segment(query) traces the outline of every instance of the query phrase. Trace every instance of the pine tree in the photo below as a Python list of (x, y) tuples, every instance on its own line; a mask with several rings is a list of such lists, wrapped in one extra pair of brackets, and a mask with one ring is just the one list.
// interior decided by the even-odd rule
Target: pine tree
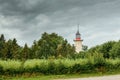
[(31, 59), (35, 58), (39, 58), (39, 56), (40, 46), (38, 46), (37, 41), (34, 41), (32, 46), (30, 50), (30, 57)]
[(5, 39), (3, 33), (0, 38), (0, 58), (4, 58), (5, 56), (4, 55), (5, 43)]
[(12, 49), (12, 41), (13, 40), (9, 39), (6, 44), (5, 47), (4, 51), (5, 55), (5, 59), (12, 59), (12, 54), (13, 56)]
[(17, 44), (17, 40), (14, 38), (12, 42), (11, 53), (12, 51), (12, 58), (14, 59), (18, 59), (20, 54), (19, 52), (20, 48), (21, 47)]
[(21, 57), (22, 60), (27, 60), (29, 57), (30, 50), (27, 45), (28, 44), (25, 44), (23, 50), (22, 48)]

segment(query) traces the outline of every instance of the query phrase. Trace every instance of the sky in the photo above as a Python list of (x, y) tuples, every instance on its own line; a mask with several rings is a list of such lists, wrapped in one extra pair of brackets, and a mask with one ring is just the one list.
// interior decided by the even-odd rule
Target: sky
[(77, 29), (78, 23), (79, 25), (79, 32), (81, 33), (81, 37), (83, 40), (83, 44), (88, 46), (89, 47), (95, 46), (103, 43), (107, 41), (115, 40), (116, 41), (120, 39), (120, 0), (0, 0), (0, 34), (4, 34), (6, 40), (16, 38), (18, 42), (18, 44), (23, 46), (26, 42), (29, 46), (31, 46), (34, 40), (39, 40), (44, 32), (46, 32), (50, 33), (54, 32), (68, 40), (69, 43), (74, 44), (73, 40), (75, 36)]

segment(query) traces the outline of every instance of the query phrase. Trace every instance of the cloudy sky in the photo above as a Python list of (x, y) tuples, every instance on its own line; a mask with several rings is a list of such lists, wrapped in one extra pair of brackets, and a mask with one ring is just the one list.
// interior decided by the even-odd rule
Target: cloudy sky
[(67, 39), (72, 45), (73, 43), (73, 39), (75, 38), (75, 34), (77, 29), (77, 25), (80, 24), (80, 28), (79, 29), (82, 37), (84, 41), (83, 44), (88, 45), (89, 47), (97, 45), (110, 40), (119, 40), (120, 38), (120, 0), (0, 0), (0, 34), (4, 34), (6, 39), (10, 39), (15, 38), (17, 39), (19, 44), (23, 46), (27, 42), (30, 46), (34, 40), (36, 40), (40, 39), (42, 32), (46, 32), (50, 33), (55, 32)]

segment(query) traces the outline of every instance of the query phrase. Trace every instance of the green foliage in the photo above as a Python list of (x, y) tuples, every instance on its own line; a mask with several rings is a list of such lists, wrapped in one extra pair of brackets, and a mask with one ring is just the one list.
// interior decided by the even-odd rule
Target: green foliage
[(96, 67), (100, 67), (105, 65), (105, 60), (103, 56), (103, 54), (98, 53), (94, 53), (93, 58), (94, 56), (94, 63)]
[(19, 45), (17, 44), (17, 40), (14, 38), (12, 42), (11, 53), (12, 51), (12, 58), (14, 59), (18, 59), (20, 57), (19, 52), (20, 54), (19, 50), (21, 49)]
[(3, 52), (5, 49), (5, 41), (3, 33), (0, 38), (0, 58), (5, 57), (4, 54), (4, 52)]
[(107, 42), (101, 45), (98, 45), (89, 49), (87, 52), (88, 53), (92, 53), (90, 54), (95, 53), (97, 53), (95, 52), (103, 54), (103, 57), (106, 58), (118, 58), (119, 54), (120, 46), (119, 44), (120, 42), (110, 41)]
[(88, 53), (92, 53), (99, 52), (100, 45), (96, 45), (98, 46), (92, 47), (86, 52)]
[(3, 74), (3, 68), (0, 64), (0, 75)]
[[(97, 59), (99, 58), (93, 59), (92, 57), (92, 60), (88, 59), (75, 59), (77, 60), (69, 59), (53, 59), (49, 60), (43, 59), (36, 59), (28, 60), (23, 63), (22, 61), (18, 61), (10, 60), (6, 61), (0, 60), (0, 70), (2, 75), (13, 75), (29, 73), (30, 74), (36, 73), (45, 74), (65, 74), (82, 73), (86, 73), (101, 72), (103, 73), (107, 71), (108, 72), (114, 71), (116, 70), (120, 70), (120, 59), (106, 59), (106, 60), (101, 58)], [(95, 55), (98, 57), (98, 56), (97, 52)]]
[(54, 56), (56, 58), (60, 57), (58, 56), (64, 57), (68, 57), (75, 52), (74, 46), (73, 48), (71, 45), (66, 41), (68, 40), (64, 40), (64, 38), (60, 36), (55, 33), (53, 33), (49, 34), (45, 32), (44, 34), (43, 32), (41, 39), (37, 41), (34, 42), (34, 46), (33, 44), (31, 49), (32, 53), (34, 53), (36, 57), (34, 58), (38, 57), (37, 58), (43, 59), (43, 58), (47, 59), (52, 56)]
[(39, 41), (34, 41), (33, 45), (30, 47), (28, 47), (26, 43), (24, 46), (25, 47), (20, 47), (17, 43), (17, 41), (14, 37), (13, 41), (12, 39), (10, 39), (7, 41), (5, 41), (3, 33), (0, 38), (0, 58), (3, 59), (18, 59), (22, 60), (33, 59), (47, 59), (51, 57), (58, 58), (60, 57), (58, 56), (65, 57), (63, 58), (68, 57), (66, 58), (71, 57), (72, 54), (74, 54), (75, 50), (73, 46), (70, 45), (67, 41), (66, 39), (65, 41), (63, 37), (58, 35), (59, 34), (53, 33), (49, 34), (45, 32), (45, 33), (42, 34), (41, 39), (37, 40)]
[(87, 46), (84, 45), (83, 48), (84, 51), (75, 54), (75, 47), (70, 45), (67, 41), (67, 40), (55, 33), (48, 34), (47, 32), (43, 33), (41, 37), (38, 41), (34, 41), (33, 45), (30, 47), (29, 48), (27, 44), (24, 45), (24, 47), (20, 47), (17, 43), (17, 41), (14, 37), (13, 41), (12, 39), (9, 39), (7, 42), (4, 38), (4, 37), (3, 33), (0, 38), (0, 59), (1, 57), (0, 64), (0, 74), (3, 75), (8, 75), (25, 74), (27, 73), (32, 74), (36, 73), (45, 74), (63, 74), (82, 73), (103, 72), (101, 73), (114, 71), (116, 70), (120, 71), (120, 41), (110, 41), (100, 45), (98, 45), (87, 50)]
[(115, 41), (110, 41), (108, 42), (107, 42), (101, 45), (99, 51), (101, 53), (103, 53), (103, 57), (105, 58), (109, 58), (110, 57), (110, 53), (109, 55), (110, 51), (114, 45), (115, 43)]
[(87, 51), (88, 50), (88, 46), (84, 45), (82, 46), (83, 50), (83, 51)]
[(22, 48), (21, 56), (22, 60), (26, 60), (30, 57), (29, 52), (30, 54), (29, 50), (30, 51), (27, 45), (28, 44), (25, 44), (23, 50)]
[(110, 54), (111, 58), (120, 58), (120, 41), (118, 41), (112, 48), (110, 51)]
[(21, 49), (19, 45), (17, 44), (17, 40), (14, 38), (13, 40), (9, 39), (7, 42), (4, 38), (4, 35), (2, 34), (0, 38), (0, 58), (3, 59), (14, 59), (12, 58), (17, 59), (18, 59), (18, 58), (20, 54), (19, 53), (20, 48)]
[(57, 53), (58, 57), (61, 56), (66, 57), (70, 57), (73, 53), (74, 55), (75, 51), (74, 47), (69, 44), (68, 44), (67, 40), (66, 40), (61, 43), (63, 44), (58, 45), (57, 49)]
[(79, 58), (84, 59), (85, 58), (87, 53), (83, 51), (82, 52), (76, 53), (71, 55), (71, 58), (74, 59), (81, 59)]
[(20, 47), (17, 43), (17, 41), (14, 37), (13, 41), (12, 39), (8, 39), (10, 40), (6, 41), (3, 34), (1, 35), (0, 40), (0, 58), (3, 59), (18, 59), (22, 60), (33, 59), (44, 59), (55, 58), (53, 59), (58, 58), (66, 58), (75, 59), (82, 58), (86, 58), (88, 54), (93, 55), (94, 55), (94, 53), (102, 54), (104, 58), (120, 58), (120, 41), (117, 42), (113, 41), (109, 41), (100, 45), (98, 45), (87, 50), (88, 47), (84, 45), (83, 46), (83, 50), (85, 51), (78, 53), (80, 54), (75, 54), (75, 47), (70, 45), (67, 41), (67, 40), (55, 33), (53, 33), (49, 34), (45, 32), (46, 33), (43, 33), (41, 37), (38, 41), (34, 41), (32, 46), (30, 47), (28, 47), (26, 43), (24, 47)]
[(43, 57), (48, 58), (50, 56), (57, 56), (56, 50), (59, 44), (60, 44), (65, 40), (60, 36), (59, 36), (56, 34), (55, 33), (49, 34), (45, 32), (46, 33), (43, 33), (41, 38), (38, 42), (38, 44), (41, 48), (39, 52), (40, 54), (41, 52), (41, 56), (45, 56)]

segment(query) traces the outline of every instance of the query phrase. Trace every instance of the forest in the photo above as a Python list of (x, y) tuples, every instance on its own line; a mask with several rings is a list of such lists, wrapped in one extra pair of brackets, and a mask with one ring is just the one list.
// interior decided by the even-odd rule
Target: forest
[(89, 49), (87, 49), (87, 46), (83, 46), (83, 51), (79, 53), (76, 53), (75, 51), (75, 47), (69, 43), (68, 42), (67, 40), (55, 33), (48, 33), (44, 32), (39, 40), (35, 40), (31, 46), (29, 48), (27, 44), (27, 42), (23, 47), (18, 44), (16, 39), (15, 38), (13, 39), (6, 40), (3, 34), (1, 34), (0, 39), (0, 75), (10, 75), (14, 76), (19, 75), (25, 75), (26, 73), (31, 76), (37, 74), (69, 74), (80, 73), (78, 74), (87, 73), (96, 73), (100, 72), (103, 73), (107, 72), (120, 71), (120, 40), (118, 41), (109, 41), (99, 45), (94, 46)]
[(18, 59), (22, 60), (33, 59), (46, 59), (52, 57), (53, 57), (57, 58), (61, 56), (62, 57), (66, 57), (71, 56), (74, 52), (75, 54), (75, 50), (74, 47), (69, 44), (63, 37), (58, 35), (59, 34), (53, 33), (49, 34), (45, 32), (44, 34), (43, 32), (41, 39), (37, 41), (34, 41), (32, 46), (30, 47), (29, 48), (27, 44), (24, 45), (24, 47), (22, 47), (19, 45), (18, 44), (16, 39), (14, 37), (13, 41), (12, 39), (8, 39), (10, 40), (6, 41), (3, 34), (1, 35), (0, 40), (0, 58), (3, 59)]

